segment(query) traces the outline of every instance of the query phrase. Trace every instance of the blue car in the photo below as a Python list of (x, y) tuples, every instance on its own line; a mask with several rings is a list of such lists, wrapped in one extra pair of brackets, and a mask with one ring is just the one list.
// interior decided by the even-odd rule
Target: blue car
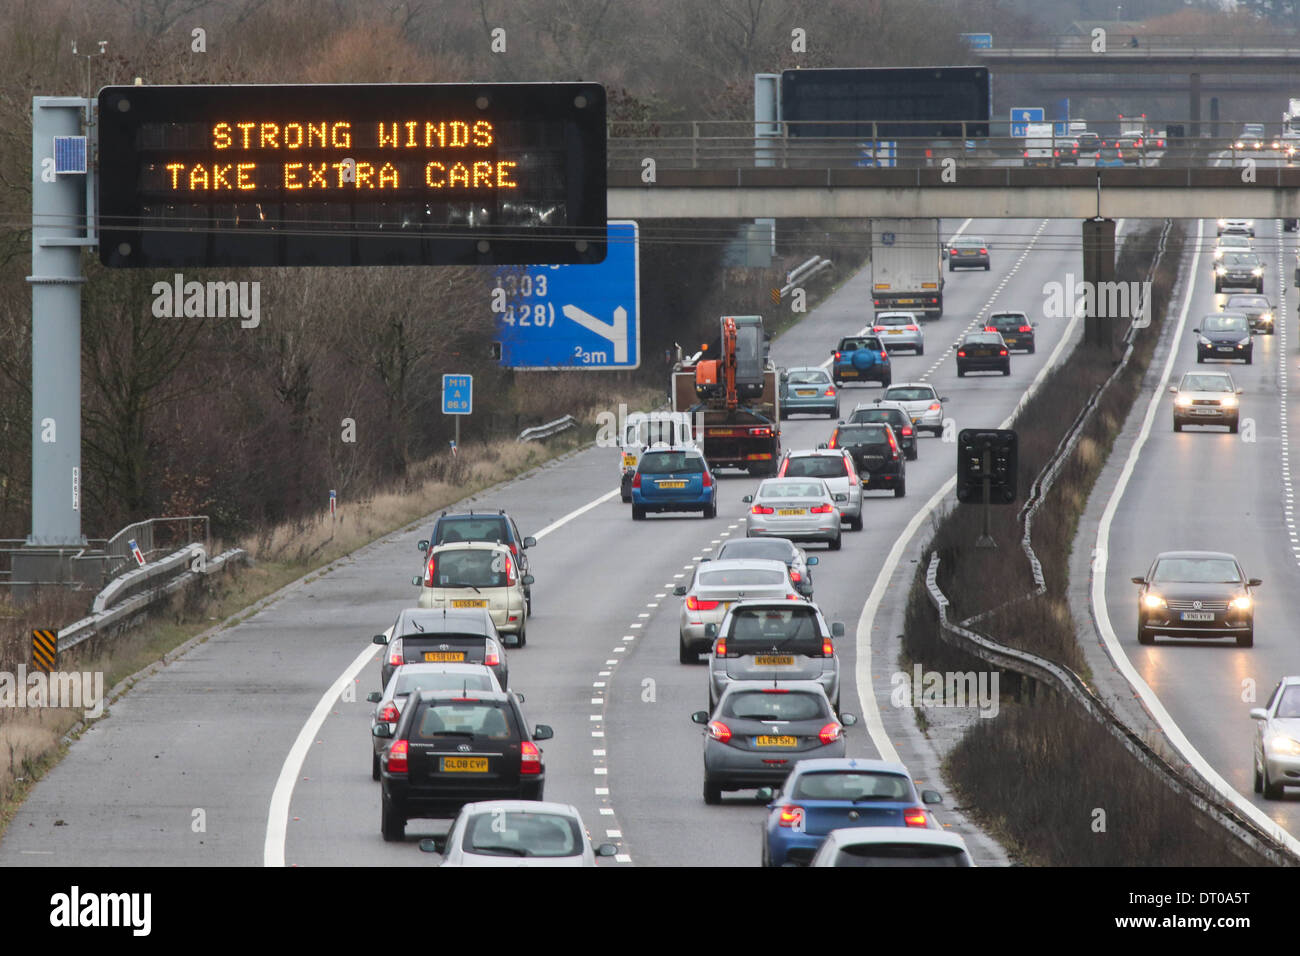
[(892, 382), (892, 368), (889, 356), (879, 337), (875, 335), (846, 336), (832, 352), (831, 372), (834, 383), (876, 381), (886, 388)]
[(764, 866), (807, 865), (827, 835), (833, 830), (858, 827), (911, 827), (939, 830), (939, 825), (924, 805), (943, 802), (939, 792), (924, 790), (919, 795), (906, 768), (902, 764), (872, 759), (846, 758), (814, 758), (798, 762), (777, 794), (768, 788), (759, 791), (758, 798), (768, 800), (768, 816), (764, 825), (762, 860)]
[(786, 418), (793, 414), (825, 414), (832, 418), (839, 418), (839, 405), (837, 391), (831, 377), (825, 369), (817, 367), (797, 367), (788, 369), (782, 376), (781, 417)]
[(648, 512), (681, 512), (700, 511), (707, 520), (716, 517), (716, 483), (702, 454), (698, 450), (655, 446), (642, 454), (631, 484), (633, 520), (644, 520)]
[(1094, 162), (1094, 167), (1122, 168), (1125, 164), (1124, 153), (1117, 142), (1109, 141), (1101, 144), (1095, 155)]

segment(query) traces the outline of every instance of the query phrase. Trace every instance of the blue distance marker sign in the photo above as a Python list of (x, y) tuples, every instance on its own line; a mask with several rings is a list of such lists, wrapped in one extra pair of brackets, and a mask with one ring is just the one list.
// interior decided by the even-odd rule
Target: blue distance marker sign
[(472, 413), (472, 375), (466, 374), (444, 374), (442, 380), (442, 410), (443, 414), (462, 415), (468, 415)]
[(1045, 118), (1045, 111), (1043, 107), (1027, 108), (1018, 107), (1010, 109), (1010, 136), (1017, 137), (1023, 137), (1027, 135), (1027, 126), (1031, 123), (1043, 123)]
[(963, 33), (958, 35), (966, 40), (972, 49), (988, 49), (992, 48), (992, 35), (989, 33)]
[(607, 226), (607, 256), (601, 264), (529, 266), (522, 268), (496, 270), (489, 293), (502, 367), (543, 370), (570, 369), (602, 370), (638, 368), (640, 360), (639, 267), (639, 229), (633, 221), (610, 221)]

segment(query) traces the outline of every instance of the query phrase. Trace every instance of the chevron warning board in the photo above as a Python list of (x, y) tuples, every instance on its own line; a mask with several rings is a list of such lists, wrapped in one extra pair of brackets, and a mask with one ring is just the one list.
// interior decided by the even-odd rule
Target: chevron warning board
[(57, 665), (58, 652), (57, 647), (57, 631), (46, 629), (37, 629), (32, 631), (32, 661), (34, 669), (47, 673), (53, 672)]

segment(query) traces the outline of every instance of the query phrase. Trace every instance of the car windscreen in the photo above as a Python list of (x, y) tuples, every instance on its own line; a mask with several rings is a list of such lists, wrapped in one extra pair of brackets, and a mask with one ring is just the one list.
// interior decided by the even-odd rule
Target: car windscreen
[(829, 383), (831, 378), (826, 371), (819, 369), (801, 369), (789, 371), (788, 380), (791, 385), (819, 385)]
[(1232, 384), (1225, 376), (1206, 374), (1189, 374), (1184, 376), (1179, 389), (1185, 391), (1228, 392), (1234, 391)]
[(785, 498), (821, 498), (825, 496), (825, 487), (818, 482), (806, 481), (786, 481), (782, 480), (765, 482), (759, 489), (756, 497), (762, 499)]
[(883, 398), (888, 401), (921, 401), (934, 399), (934, 393), (930, 388), (916, 387), (902, 387), (894, 388), (887, 389)]
[(438, 545), (463, 541), (478, 541), (507, 543), (509, 539), (504, 520), (499, 515), (468, 518), (444, 518), (438, 522), (433, 544)]
[(1201, 326), (1203, 331), (1210, 332), (1220, 332), (1239, 331), (1243, 333), (1248, 331), (1247, 319), (1243, 316), (1234, 314), (1217, 314), (1206, 317)]
[(837, 444), (841, 446), (858, 445), (888, 445), (888, 440), (885, 428), (881, 426), (864, 425), (859, 427), (844, 426), (837, 430)]
[(984, 245), (984, 241), (980, 238), (968, 237), (963, 237), (954, 241), (953, 245), (960, 248), (979, 248)]
[(476, 587), (508, 587), (508, 555), (502, 551), (491, 549), (453, 549), (438, 552), (432, 559), (433, 566), (433, 586), (437, 588)]
[(1259, 266), (1260, 262), (1254, 254), (1246, 253), (1238, 253), (1226, 252), (1223, 258), (1223, 263), (1234, 268), (1254, 268)]
[(814, 611), (811, 607), (793, 607), (787, 608), (744, 608), (732, 612), (730, 630), (727, 636), (727, 654), (731, 656), (769, 651), (774, 648), (794, 654), (822, 656), (822, 639)]
[(1279, 718), (1295, 718), (1300, 717), (1300, 685), (1291, 684), (1285, 688), (1274, 715)]
[(727, 696), (722, 709), (725, 716), (741, 719), (766, 720), (811, 720), (829, 716), (824, 700), (820, 697), (811, 693), (787, 691), (783, 692), (770, 692), (766, 690), (740, 691)]
[(470, 853), (516, 857), (567, 857), (581, 855), (584, 848), (582, 832), (575, 819), (566, 815), (541, 812), (495, 809), (491, 811), (476, 814), (467, 822), (461, 849)]
[(1234, 562), (1227, 559), (1205, 558), (1167, 558), (1159, 561), (1152, 576), (1152, 582), (1160, 583), (1241, 583), (1241, 576)]
[(723, 544), (716, 557), (717, 560), (733, 559), (758, 559), (779, 561), (788, 564), (794, 559), (793, 545), (782, 539), (742, 538), (731, 540)]
[(996, 333), (978, 333), (968, 335), (963, 344), (973, 346), (984, 346), (995, 345), (1000, 346), (1002, 341), (1000, 335)]
[(1027, 323), (1026, 317), (1019, 315), (999, 314), (991, 316), (989, 324), (999, 329), (1007, 329), (1018, 330), (1020, 326)]
[(868, 408), (855, 410), (850, 419), (850, 423), (856, 424), (873, 423), (883, 423), (892, 424), (901, 421), (902, 413), (896, 409), (888, 409)]
[(968, 855), (961, 848), (895, 844), (872, 843), (845, 846), (839, 849), (834, 866), (850, 867), (963, 867), (971, 865)]
[(445, 699), (426, 703), (412, 722), (411, 733), (412, 739), (435, 740), (451, 736), (473, 736), (496, 740), (507, 740), (518, 736), (514, 729), (514, 719), (510, 707), (503, 701)]
[(895, 773), (832, 770), (801, 774), (796, 781), (791, 798), (797, 799), (834, 800), (857, 801), (861, 800), (902, 801), (913, 799), (911, 782), (906, 778)]
[(488, 675), (483, 673), (416, 672), (418, 673), (399, 673), (394, 690), (394, 696), (407, 696), (414, 691), (433, 690), (447, 690), (494, 691), (499, 689)]
[(909, 315), (885, 315), (877, 318), (875, 324), (882, 326), (905, 326), (914, 324), (915, 320), (913, 316)]
[(1271, 307), (1267, 298), (1263, 296), (1253, 296), (1235, 295), (1230, 296), (1226, 304), (1227, 308), (1231, 309), (1236, 308), (1265, 309)]
[(757, 586), (772, 587), (780, 586), (788, 581), (788, 571), (762, 568), (703, 569), (699, 574), (698, 581), (700, 587), (713, 588), (726, 588), (753, 587)]
[(819, 456), (793, 457), (787, 461), (784, 477), (794, 478), (799, 477), (832, 478), (847, 477), (846, 465), (842, 456), (817, 455)]
[(700, 456), (682, 452), (660, 451), (651, 451), (644, 455), (639, 466), (640, 473), (653, 475), (675, 473), (700, 474), (704, 473), (704, 460)]

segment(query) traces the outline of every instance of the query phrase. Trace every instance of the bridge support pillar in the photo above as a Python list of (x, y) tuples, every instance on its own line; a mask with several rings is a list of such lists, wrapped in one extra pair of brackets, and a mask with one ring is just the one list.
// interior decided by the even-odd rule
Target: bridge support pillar
[(1189, 77), (1189, 121), (1187, 135), (1195, 141), (1201, 134), (1201, 73), (1191, 73)]
[(1113, 282), (1115, 271), (1115, 243), (1116, 225), (1114, 219), (1094, 218), (1082, 222), (1083, 279), (1085, 289), (1090, 288), (1094, 293), (1086, 298), (1087, 310), (1084, 316), (1085, 327), (1084, 338), (1085, 345), (1108, 351), (1113, 351), (1115, 318), (1098, 312), (1106, 313), (1107, 309), (1098, 307), (1098, 302), (1104, 298), (1096, 293), (1104, 283)]

